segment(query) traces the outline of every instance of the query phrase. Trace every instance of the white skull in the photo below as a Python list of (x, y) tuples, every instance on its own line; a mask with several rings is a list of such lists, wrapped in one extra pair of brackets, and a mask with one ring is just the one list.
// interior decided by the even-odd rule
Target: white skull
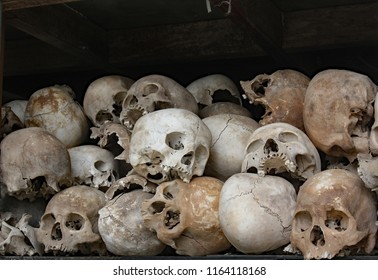
[(366, 76), (352, 71), (331, 69), (320, 72), (314, 76), (309, 85), (306, 93), (305, 100), (303, 118), (306, 132), (308, 136), (317, 148), (328, 155), (336, 157), (345, 157), (351, 162), (356, 159), (358, 153), (369, 153), (369, 132), (374, 110), (372, 104), (377, 93), (377, 86)]
[(142, 213), (145, 224), (149, 229), (157, 233), (157, 236), (161, 241), (175, 249), (177, 254), (195, 256), (219, 253), (228, 249), (231, 245), (224, 235), (220, 227), (218, 211), (219, 205), (219, 197), (223, 182), (215, 178), (207, 177), (195, 177), (190, 183), (186, 183), (179, 179), (160, 184), (156, 190), (156, 194), (152, 198), (145, 201), (142, 205)]
[(88, 140), (89, 132), (89, 128), (88, 121), (82, 108), (74, 99), (74, 94), (71, 88), (67, 86), (52, 86), (38, 90), (31, 95), (28, 101), (25, 111), (25, 127), (41, 127), (52, 134), (68, 147), (72, 147), (82, 144)]
[(129, 89), (134, 82), (134, 81), (129, 78), (117, 75), (108, 75), (94, 80), (88, 87), (85, 93), (83, 103), (83, 107), (86, 114), (93, 124), (98, 127), (106, 121), (111, 121), (118, 124), (123, 101)]
[(98, 231), (98, 211), (104, 206), (106, 201), (104, 193), (92, 187), (80, 185), (76, 185), (63, 190), (52, 197), (48, 203), (44, 214), (41, 219), (40, 226), (36, 231), (37, 241), (44, 245), (44, 253), (63, 254), (69, 254), (71, 255), (78, 254), (88, 255), (93, 254), (103, 254), (107, 251)]
[(137, 80), (130, 88), (122, 105), (122, 110), (120, 118), (122, 123), (131, 131), (133, 129), (136, 122), (140, 117), (148, 113), (159, 110), (169, 108), (176, 108), (185, 109), (196, 114), (198, 113), (198, 106), (195, 99), (192, 94), (177, 82), (168, 77), (160, 75), (148, 75)]
[(144, 191), (140, 189), (136, 189), (129, 192), (122, 193), (108, 201), (104, 207), (99, 210), (99, 223), (98, 221), (99, 232), (106, 246), (108, 251), (116, 255), (126, 256), (135, 255), (143, 256), (152, 255), (158, 255), (165, 249), (166, 245), (159, 240), (156, 235), (144, 226), (141, 211), (142, 202), (152, 198), (153, 194)]
[(214, 177), (224, 181), (234, 174), (239, 173), (245, 156), (245, 148), (251, 135), (259, 126), (259, 124), (251, 118), (243, 116), (231, 114), (220, 114), (202, 119), (212, 133), (212, 141), (210, 149), (210, 155), (203, 175)]
[(245, 93), (243, 96), (246, 100), (248, 98), (251, 104), (259, 104), (265, 107), (265, 113), (260, 121), (260, 125), (264, 125), (276, 122), (283, 122), (288, 123), (304, 131), (303, 118), (303, 110), (305, 95), (310, 79), (305, 75), (297, 71), (289, 69), (275, 71), (272, 75), (262, 74), (258, 75), (250, 81), (240, 81), (241, 85)]
[(244, 173), (239, 173), (230, 177), (223, 185), (220, 196), (219, 213), (219, 217), (222, 230), (232, 245), (239, 251), (248, 254), (252, 253), (257, 254), (273, 250), (290, 243), (291, 224), (296, 204), (296, 193), (293, 185), (283, 178), (269, 175), (262, 177), (256, 174)]
[(130, 163), (133, 167), (135, 172), (149, 180), (158, 184), (162, 182), (180, 178), (186, 182), (189, 182), (193, 175), (201, 176), (203, 174), (209, 155), (211, 140), (211, 133), (208, 128), (198, 116), (191, 112), (184, 109), (171, 108), (153, 112), (145, 115), (136, 122), (130, 141), (130, 148), (129, 153)]
[(25, 111), (28, 101), (29, 100), (14, 100), (9, 102), (8, 102), (3, 105), (4, 106), (10, 107), (11, 109), (16, 115), (23, 124), (24, 124), (25, 120)]
[(212, 75), (205, 76), (193, 81), (186, 87), (188, 91), (192, 93), (200, 107), (208, 106), (220, 100), (225, 101), (229, 101), (240, 105), (242, 104), (241, 97), (237, 87), (233, 81), (228, 77), (222, 74), (210, 74)]
[(374, 249), (376, 241), (376, 234), (377, 228), (376, 223), (377, 217), (376, 200), (373, 196), (374, 193), (365, 187), (363, 181), (354, 173), (340, 169), (329, 169), (321, 172), (308, 179), (301, 187), (298, 193), (296, 210), (292, 225), (291, 244), (292, 249), (298, 249), (303, 255), (305, 259), (330, 259), (336, 256), (341, 256), (350, 253), (355, 253), (362, 250), (369, 254)]
[(82, 145), (68, 149), (71, 161), (71, 175), (76, 184), (88, 185), (97, 188), (105, 188), (105, 191), (114, 182), (118, 179), (118, 164), (111, 152), (95, 145)]
[(321, 168), (321, 163), (319, 153), (315, 147), (304, 132), (290, 124), (286, 123), (273, 123), (262, 126), (256, 129), (251, 136), (245, 149), (246, 155), (242, 164), (241, 172), (246, 172), (257, 173), (263, 176), (267, 174), (274, 175), (274, 174), (289, 175), (288, 180), (293, 183), (292, 179), (297, 179), (300, 181), (304, 181), (316, 173), (320, 172)]
[(71, 166), (69, 154), (65, 145), (50, 133), (41, 128), (32, 127), (30, 128), (24, 128), (13, 132), (6, 137), (1, 143), (0, 165), (2, 173), (2, 180), (5, 185), (8, 194), (19, 199), (26, 199), (33, 200), (37, 197), (43, 197), (48, 198), (65, 187), (71, 185)]

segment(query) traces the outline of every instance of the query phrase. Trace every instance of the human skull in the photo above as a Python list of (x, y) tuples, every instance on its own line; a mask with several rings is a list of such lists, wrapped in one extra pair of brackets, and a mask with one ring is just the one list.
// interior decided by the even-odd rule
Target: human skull
[(68, 149), (71, 161), (71, 175), (76, 184), (81, 184), (91, 186), (100, 189), (106, 189), (110, 187), (112, 183), (118, 179), (118, 164), (111, 152), (96, 145), (80, 145), (82, 146), (73, 147)]
[(20, 121), (24, 124), (25, 120), (24, 115), (25, 117), (25, 112), (28, 101), (29, 100), (24, 100), (18, 99), (6, 103), (2, 105), (5, 106), (10, 107), (14, 114), (18, 117)]
[(243, 97), (249, 100), (251, 104), (259, 104), (265, 106), (265, 113), (260, 121), (260, 125), (264, 125), (276, 122), (283, 122), (288, 123), (304, 131), (303, 118), (303, 110), (305, 95), (310, 79), (305, 75), (297, 71), (289, 69), (285, 69), (276, 71), (270, 75), (266, 74), (261, 74), (249, 81), (240, 81), (241, 85), (245, 93)]
[(2, 106), (1, 109), (0, 130), (0, 141), (7, 135), (11, 133), (12, 132), (25, 127), (23, 122), (21, 122), (17, 115), (12, 111), (10, 107), (6, 106)]
[(13, 132), (5, 137), (0, 145), (1, 152), (0, 157), (0, 164), (2, 175), (2, 180), (5, 185), (8, 194), (21, 200), (26, 199), (33, 200), (37, 197), (41, 197), (48, 198), (63, 188), (71, 185), (71, 166), (69, 154), (65, 145), (54, 136), (40, 127), (30, 127), (21, 129)]
[(87, 141), (89, 133), (89, 128), (88, 121), (82, 108), (74, 99), (74, 94), (71, 88), (67, 86), (54, 86), (43, 88), (33, 93), (29, 99), (25, 111), (25, 127), (40, 127), (51, 133), (69, 148), (75, 146), (82, 144)]
[(289, 175), (288, 180), (293, 184), (295, 180), (304, 181), (320, 171), (321, 169), (321, 163), (319, 153), (315, 147), (304, 132), (294, 126), (287, 123), (278, 123), (278, 122), (258, 127), (252, 134), (246, 146), (245, 153), (245, 157), (242, 164), (241, 172), (257, 173), (262, 176), (267, 174), (274, 175), (274, 174)]
[(321, 172), (308, 179), (302, 186), (298, 192), (296, 209), (292, 225), (291, 242), (291, 247), (298, 249), (303, 255), (305, 259), (330, 259), (336, 256), (341, 256), (347, 254), (349, 250), (353, 252), (364, 251), (369, 254), (375, 248), (377, 227), (376, 225), (377, 215), (376, 202), (372, 192), (364, 186), (363, 182), (355, 173), (340, 169), (330, 169)]
[(159, 110), (169, 108), (176, 108), (185, 109), (196, 114), (198, 113), (198, 106), (195, 99), (192, 94), (177, 82), (168, 77), (160, 75), (148, 75), (137, 80), (130, 88), (122, 105), (122, 110), (120, 118), (122, 124), (126, 126), (131, 131), (132, 131), (137, 120), (142, 116), (148, 113)]
[(292, 184), (281, 177), (268, 175), (264, 177), (248, 173), (239, 173), (232, 176), (224, 182), (220, 195), (219, 213), (220, 225), (225, 235), (232, 245), (239, 251), (248, 254), (257, 254), (273, 250), (289, 243), (290, 241), (291, 224), (296, 204), (296, 192)]
[(306, 92), (303, 117), (306, 133), (316, 147), (328, 155), (336, 157), (345, 157), (351, 162), (356, 159), (358, 153), (369, 153), (369, 132), (374, 110), (372, 104), (377, 93), (377, 87), (367, 76), (354, 72), (346, 70), (329, 69), (321, 72), (314, 76), (310, 83)]
[(95, 254), (105, 254), (106, 250), (105, 246), (98, 232), (98, 211), (105, 206), (106, 201), (104, 193), (92, 187), (81, 185), (76, 185), (63, 190), (54, 195), (48, 203), (40, 223), (40, 227), (36, 229), (36, 235), (38, 242), (44, 245), (44, 252), (56, 255), (65, 254), (71, 255), (80, 254), (86, 255)]
[(241, 105), (242, 104), (241, 97), (237, 87), (233, 81), (228, 77), (222, 74), (212, 74), (200, 78), (195, 80), (189, 84), (186, 88), (195, 98), (200, 108), (207, 106), (209, 106), (217, 101), (217, 100), (228, 101)]
[(122, 103), (129, 89), (134, 82), (132, 79), (118, 75), (107, 75), (99, 78), (93, 81), (88, 87), (85, 93), (83, 101), (83, 107), (86, 114), (93, 124), (98, 127), (106, 121), (111, 121), (115, 123), (120, 123), (119, 119), (122, 107)]
[(184, 255), (194, 256), (215, 254), (226, 250), (231, 246), (229, 242), (225, 237), (220, 227), (218, 211), (219, 205), (219, 197), (223, 182), (215, 178), (209, 177), (196, 177), (187, 184), (180, 179), (178, 179), (160, 184), (156, 190), (156, 194), (152, 198), (145, 201), (142, 205), (142, 214), (146, 227), (157, 233), (158, 239), (175, 249), (177, 254)]
[(142, 116), (136, 123), (130, 140), (129, 155), (130, 163), (133, 167), (135, 172), (149, 180), (157, 184), (179, 178), (188, 183), (194, 175), (200, 176), (203, 174), (209, 155), (211, 140), (211, 132), (201, 119), (193, 113), (184, 109), (170, 108), (153, 112)]
[(214, 115), (225, 114), (235, 114), (243, 116), (250, 117), (251, 119), (252, 115), (251, 112), (246, 108), (241, 105), (230, 102), (217, 102), (205, 107), (199, 111), (198, 115), (203, 119), (204, 118), (209, 117)]
[(99, 210), (99, 220), (98, 224), (99, 232), (106, 246), (108, 251), (116, 255), (127, 256), (135, 255), (144, 256), (150, 255), (151, 256), (160, 254), (165, 249), (166, 245), (157, 238), (156, 234), (151, 231), (144, 226), (141, 211), (142, 202), (152, 198), (153, 194), (146, 192), (141, 189), (137, 189), (119, 194), (106, 203), (104, 207)]
[(210, 149), (210, 155), (205, 168), (204, 175), (214, 177), (224, 181), (234, 174), (239, 173), (245, 156), (245, 148), (251, 135), (259, 126), (259, 124), (251, 118), (243, 116), (231, 114), (220, 114), (202, 119), (211, 132), (212, 136), (212, 141)]

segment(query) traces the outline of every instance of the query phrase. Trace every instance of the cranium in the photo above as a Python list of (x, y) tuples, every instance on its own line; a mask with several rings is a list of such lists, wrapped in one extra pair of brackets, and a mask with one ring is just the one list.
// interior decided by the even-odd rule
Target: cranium
[(346, 70), (341, 70), (331, 69), (320, 72), (314, 76), (309, 85), (306, 93), (303, 118), (306, 132), (309, 137), (316, 147), (328, 155), (336, 157), (345, 157), (351, 162), (356, 159), (358, 153), (369, 153), (369, 132), (374, 110), (372, 104), (374, 101), (377, 91), (376, 85), (367, 76), (354, 72)]
[(308, 179), (301, 187), (298, 193), (296, 210), (292, 225), (291, 242), (291, 249), (298, 249), (303, 255), (305, 259), (330, 259), (336, 256), (341, 256), (353, 252), (363, 252), (370, 253), (375, 248), (377, 227), (376, 224), (377, 216), (376, 201), (371, 191), (365, 187), (363, 182), (355, 173), (340, 169), (329, 169), (321, 172)]
[(137, 189), (119, 194), (106, 203), (104, 207), (99, 210), (99, 223), (98, 221), (99, 232), (106, 246), (108, 251), (116, 255), (128, 256), (133, 255), (147, 256), (148, 255), (158, 255), (165, 249), (166, 245), (157, 238), (156, 233), (152, 232), (143, 225), (143, 218), (141, 212), (141, 206), (143, 201), (153, 198), (153, 194), (144, 191), (140, 189)]
[(8, 194), (19, 199), (26, 199), (33, 200), (37, 197), (43, 197), (48, 198), (63, 188), (71, 185), (71, 167), (69, 154), (65, 145), (54, 136), (42, 128), (34, 127), (20, 129), (6, 136), (1, 143), (0, 165), (2, 173), (2, 180), (5, 185)]
[(88, 255), (93, 254), (106, 254), (106, 249), (98, 231), (98, 212), (105, 204), (105, 197), (104, 193), (92, 187), (80, 185), (76, 185), (63, 190), (52, 197), (48, 203), (44, 214), (41, 219), (40, 226), (36, 231), (36, 236), (39, 243), (43, 244), (45, 253), (53, 253), (54, 255), (63, 254), (67, 254), (71, 255), (78, 254)]
[(41, 127), (52, 134), (68, 147), (72, 147), (82, 144), (88, 140), (89, 132), (89, 127), (87, 119), (81, 106), (74, 99), (74, 94), (71, 88), (67, 86), (53, 86), (49, 87), (43, 88), (33, 93), (29, 99), (25, 111), (25, 127)]
[(294, 213), (296, 202), (296, 193), (293, 185), (281, 177), (268, 175), (262, 178), (256, 174), (244, 173), (238, 173), (226, 180), (222, 188), (220, 196), (219, 213), (220, 224), (225, 235), (230, 242), (238, 251), (249, 254), (252, 253), (257, 254), (273, 250), (289, 243), (290, 241), (291, 224)]
[(245, 155), (245, 148), (252, 133), (259, 127), (258, 123), (251, 118), (243, 116), (231, 114), (220, 114), (202, 119), (212, 133), (212, 141), (210, 149), (210, 155), (205, 168), (204, 175), (214, 177), (224, 181), (232, 175), (240, 172)]
[(85, 93), (83, 101), (83, 107), (86, 114), (93, 124), (98, 127), (106, 121), (111, 121), (115, 123), (120, 123), (119, 119), (122, 107), (122, 103), (129, 89), (134, 82), (132, 79), (118, 75), (107, 75), (99, 78), (93, 81), (88, 87)]
[(68, 149), (71, 161), (71, 175), (76, 184), (81, 184), (90, 186), (101, 189), (105, 188), (105, 191), (114, 182), (118, 179), (118, 165), (114, 158), (113, 154), (107, 150), (95, 145), (82, 145)]
[(303, 110), (305, 95), (310, 79), (305, 75), (297, 71), (289, 69), (275, 71), (272, 75), (262, 74), (258, 75), (250, 81), (240, 81), (241, 85), (245, 93), (243, 97), (249, 100), (251, 104), (262, 104), (265, 108), (265, 113), (260, 120), (260, 124), (264, 125), (276, 122), (283, 122), (288, 123), (304, 131), (303, 118)]
[(18, 117), (22, 124), (23, 123), (24, 125), (25, 117), (24, 119), (25, 114), (25, 110), (28, 102), (28, 100), (24, 100), (18, 99), (6, 103), (2, 105), (5, 106), (10, 107), (14, 114)]
[(293, 183), (297, 180), (304, 181), (320, 171), (321, 169), (321, 163), (319, 153), (315, 147), (304, 132), (290, 124), (286, 123), (271, 123), (258, 128), (252, 133), (245, 150), (246, 155), (242, 164), (241, 172), (246, 172), (257, 173), (262, 176), (268, 174), (275, 175), (273, 174), (289, 175), (288, 180)]
[(223, 182), (217, 179), (209, 177), (195, 177), (190, 183), (186, 183), (179, 179), (163, 183), (159, 185), (153, 198), (146, 200), (142, 205), (142, 213), (145, 224), (149, 229), (156, 232), (159, 240), (175, 249), (177, 254), (193, 256), (215, 254), (223, 251), (229, 248), (230, 244), (224, 235), (220, 227), (218, 214), (219, 200), (219, 196)]
[(187, 182), (195, 175), (200, 176), (203, 174), (209, 155), (211, 140), (211, 133), (208, 128), (198, 116), (191, 112), (184, 109), (170, 108), (153, 112), (143, 116), (136, 122), (130, 141), (129, 158), (135, 172), (149, 180), (157, 184), (179, 178)]
[(177, 82), (168, 77), (160, 75), (148, 75), (137, 80), (130, 88), (125, 99), (124, 100), (122, 106), (122, 110), (120, 118), (122, 123), (131, 131), (133, 129), (136, 122), (140, 117), (148, 113), (159, 110), (169, 108), (179, 108), (188, 110), (196, 114), (198, 113), (198, 107), (195, 99), (192, 94)]

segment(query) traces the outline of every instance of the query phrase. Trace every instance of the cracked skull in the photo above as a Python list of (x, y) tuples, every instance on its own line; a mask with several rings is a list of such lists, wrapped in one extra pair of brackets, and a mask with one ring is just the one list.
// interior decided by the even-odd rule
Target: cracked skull
[(292, 225), (291, 242), (291, 246), (299, 250), (303, 255), (305, 259), (330, 259), (338, 255), (344, 255), (350, 252), (363, 252), (369, 253), (375, 248), (377, 226), (376, 225), (377, 215), (376, 202), (371, 191), (364, 186), (363, 182), (356, 174), (346, 170), (338, 169), (329, 169), (321, 172), (308, 179), (300, 189), (298, 193), (296, 210)]
[(252, 134), (246, 147), (246, 155), (242, 164), (242, 172), (246, 172), (257, 173), (262, 176), (268, 174), (272, 175), (279, 174), (284, 176), (289, 175), (288, 179), (294, 182), (295, 180), (304, 181), (321, 170), (321, 165), (319, 153), (315, 147), (304, 132), (297, 128), (287, 123), (273, 123), (257, 128)]
[(260, 125), (264, 125), (276, 122), (283, 122), (288, 123), (304, 131), (303, 118), (303, 109), (306, 90), (310, 81), (310, 79), (305, 75), (297, 71), (289, 69), (282, 70), (279, 70), (270, 75), (264, 74), (260, 74), (250, 81), (240, 81), (241, 85), (245, 93), (243, 97), (249, 100), (251, 104), (259, 104), (265, 107), (265, 113), (260, 121)]
[(136, 123), (130, 140), (129, 155), (130, 163), (133, 167), (135, 172), (147, 179), (157, 184), (174, 179), (179, 178), (187, 182), (195, 175), (200, 176), (203, 174), (209, 155), (211, 140), (211, 134), (208, 128), (198, 116), (191, 112), (184, 109), (171, 108), (153, 112), (143, 116)]
[(8, 194), (21, 200), (26, 199), (33, 200), (37, 197), (41, 197), (48, 198), (63, 188), (71, 185), (71, 167), (69, 154), (65, 145), (55, 137), (48, 132), (41, 128), (33, 127), (29, 128), (24, 128), (13, 132), (5, 137), (1, 144), (0, 164), (2, 175), (2, 180), (5, 185)]
[(363, 153), (365, 154), (369, 152), (369, 132), (373, 115), (374, 109), (372, 104), (377, 93), (377, 86), (366, 76), (352, 71), (331, 69), (320, 72), (314, 76), (309, 85), (306, 93), (303, 118), (306, 132), (308, 136), (317, 148), (329, 156), (338, 157), (345, 157), (351, 162), (356, 159), (358, 153)]
[(169, 108), (179, 108), (188, 110), (196, 114), (198, 113), (198, 106), (194, 97), (188, 90), (172, 79), (168, 77), (160, 75), (150, 75), (141, 78), (132, 85), (127, 93), (127, 95), (122, 104), (122, 110), (120, 118), (122, 124), (126, 126), (131, 131), (132, 131), (137, 120), (142, 116), (151, 112)]
[(220, 227), (218, 214), (219, 202), (219, 197), (223, 182), (215, 178), (209, 177), (196, 177), (190, 183), (186, 183), (179, 179), (163, 183), (159, 185), (153, 198), (145, 201), (142, 205), (142, 213), (145, 225), (151, 230), (156, 232), (158, 237), (161, 241), (175, 249), (177, 254), (194, 256), (214, 254), (221, 252), (229, 248), (230, 244), (224, 235)]
[(61, 191), (52, 197), (48, 203), (40, 222), (40, 226), (36, 231), (36, 237), (39, 243), (43, 244), (45, 253), (52, 253), (55, 255), (65, 254), (70, 255), (81, 254), (85, 255), (96, 254), (103, 254), (107, 251), (98, 231), (98, 211), (104, 206), (106, 201), (104, 193), (92, 187), (81, 185), (76, 185)]
[(239, 251), (248, 254), (258, 254), (276, 249), (290, 242), (291, 223), (294, 213), (296, 202), (296, 193), (292, 184), (283, 178), (269, 175), (262, 177), (256, 174), (244, 173), (240, 173), (232, 176), (225, 182), (222, 188), (220, 196), (219, 213), (220, 224), (223, 231), (230, 243)]

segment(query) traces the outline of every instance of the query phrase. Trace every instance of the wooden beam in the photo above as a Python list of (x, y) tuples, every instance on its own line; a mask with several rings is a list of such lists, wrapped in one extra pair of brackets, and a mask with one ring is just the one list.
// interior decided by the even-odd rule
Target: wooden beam
[(82, 15), (66, 6), (54, 5), (11, 11), (6, 13), (6, 23), (42, 41), (55, 47), (61, 51), (70, 54), (94, 67), (108, 67), (108, 58), (107, 35), (103, 29), (90, 22)]
[(3, 0), (3, 10), (4, 12), (12, 10), (35, 7), (47, 5), (58, 4), (73, 2), (79, 1), (81, 0)]
[(223, 59), (247, 57), (261, 56), (265, 55), (264, 51), (258, 46), (251, 41), (249, 37), (228, 19), (222, 19), (184, 24), (167, 25), (126, 30), (116, 30), (109, 33), (110, 53), (110, 62), (113, 64), (138, 64), (145, 63), (149, 64), (164, 63), (176, 63), (188, 61), (205, 61), (215, 59)]
[(370, 46), (378, 44), (378, 10), (378, 2), (371, 3), (345, 6), (343, 6), (290, 12), (284, 13), (284, 33), (283, 48), (291, 52), (317, 50), (331, 48)]

